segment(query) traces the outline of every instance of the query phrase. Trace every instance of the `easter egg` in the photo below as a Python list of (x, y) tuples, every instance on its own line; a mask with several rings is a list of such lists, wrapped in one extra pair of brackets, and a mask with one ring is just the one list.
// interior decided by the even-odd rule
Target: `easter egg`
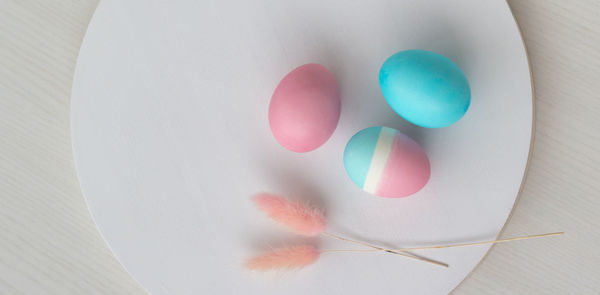
[(339, 120), (341, 105), (339, 89), (335, 77), (324, 66), (317, 64), (305, 64), (293, 70), (284, 77), (276, 88), (270, 102), (268, 116), (270, 128), (276, 140), (285, 148), (291, 151), (302, 153), (314, 150), (326, 142), (334, 131)]
[(437, 128), (449, 126), (463, 117), (470, 105), (470, 88), (469, 83), (464, 73), (456, 64), (446, 57), (434, 52), (423, 50), (405, 50), (397, 53), (388, 58), (383, 64), (379, 73), (379, 84), (384, 97), (393, 110), (408, 121), (416, 125), (429, 128)]
[(406, 135), (392, 128), (386, 127), (371, 127), (362, 130), (355, 134), (346, 145), (344, 153), (344, 164), (346, 172), (354, 183), (367, 192), (381, 197), (396, 198), (405, 197), (415, 193), (422, 189), (428, 181), (430, 176), (430, 165), (428, 157), (421, 145)]

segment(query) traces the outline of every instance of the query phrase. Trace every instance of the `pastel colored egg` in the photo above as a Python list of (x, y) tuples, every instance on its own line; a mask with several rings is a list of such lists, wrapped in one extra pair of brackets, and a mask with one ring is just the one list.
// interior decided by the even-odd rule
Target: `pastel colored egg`
[(463, 117), (469, 107), (471, 96), (469, 83), (463, 71), (452, 61), (446, 57), (434, 52), (423, 50), (405, 50), (397, 53), (388, 58), (383, 64), (379, 73), (380, 88), (386, 100), (393, 110), (408, 121), (416, 125), (429, 128), (437, 128), (449, 126)]
[(277, 86), (271, 99), (268, 113), (270, 128), (275, 138), (282, 146), (291, 151), (303, 153), (314, 150), (326, 142), (334, 131), (339, 120), (341, 105), (339, 89), (335, 77), (324, 66), (317, 64), (305, 64), (295, 69), (286, 75)]
[(430, 176), (430, 162), (423, 148), (416, 141), (392, 128), (386, 127), (371, 127), (362, 130), (355, 134), (347, 143), (344, 153), (344, 166), (352, 181), (365, 191), (378, 196), (392, 198), (406, 197), (415, 193), (422, 189), (428, 181)]

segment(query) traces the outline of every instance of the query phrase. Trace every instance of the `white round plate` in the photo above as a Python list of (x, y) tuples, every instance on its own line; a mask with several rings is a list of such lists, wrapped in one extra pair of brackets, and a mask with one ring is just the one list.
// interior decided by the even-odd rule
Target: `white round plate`
[[(76, 163), (82, 188), (97, 226), (123, 265), (152, 294), (443, 294), (452, 290), (469, 274), (487, 252), (489, 246), (423, 251), (418, 254), (450, 264), (448, 269), (388, 254), (336, 253), (323, 255), (313, 266), (287, 273), (265, 274), (245, 271), (241, 265), (244, 258), (275, 246), (309, 242), (323, 249), (348, 249), (354, 246), (326, 239), (305, 239), (293, 236), (272, 223), (253, 207), (248, 197), (263, 190), (308, 199), (326, 209), (332, 232), (389, 246), (413, 246), (492, 239), (498, 235), (512, 210), (526, 169), (532, 134), (532, 91), (527, 57), (517, 26), (505, 1), (406, 1), (388, 0), (366, 1), (330, 0), (281, 1), (103, 0), (97, 9), (82, 46), (74, 81), (72, 104), (72, 134)], [(415, 48), (432, 50), (450, 57), (465, 71), (472, 88), (472, 104), (465, 117), (449, 128), (425, 129), (408, 124), (389, 108), (378, 88), (378, 69), (385, 59), (397, 51)], [(293, 68), (308, 62), (322, 63), (334, 73), (341, 87), (342, 113), (337, 130), (326, 144), (311, 153), (299, 154), (282, 149), (271, 135), (267, 119), (269, 98), (281, 78)], [(392, 126), (408, 134), (424, 146), (432, 163), (432, 178), (422, 191), (405, 199), (383, 199), (366, 194), (353, 184), (344, 171), (342, 160), (344, 145), (356, 131), (374, 125)]]

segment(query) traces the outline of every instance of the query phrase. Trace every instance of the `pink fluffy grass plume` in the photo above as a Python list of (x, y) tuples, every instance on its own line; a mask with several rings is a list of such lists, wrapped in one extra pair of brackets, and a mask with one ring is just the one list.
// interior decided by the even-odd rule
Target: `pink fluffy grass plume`
[(301, 235), (310, 236), (316, 236), (325, 231), (327, 222), (323, 212), (316, 208), (310, 206), (303, 202), (290, 200), (280, 196), (262, 193), (253, 197), (253, 201), (259, 209), (263, 211), (272, 219), (283, 225), (293, 232)]
[(244, 265), (247, 269), (259, 271), (284, 270), (297, 269), (305, 267), (317, 261), (321, 253), (313, 246), (309, 245), (299, 245), (301, 246), (286, 247), (273, 250), (254, 257), (247, 260)]

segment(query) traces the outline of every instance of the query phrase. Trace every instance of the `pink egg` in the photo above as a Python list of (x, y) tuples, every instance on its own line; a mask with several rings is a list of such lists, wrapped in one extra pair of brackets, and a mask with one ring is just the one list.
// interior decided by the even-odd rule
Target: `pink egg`
[(277, 86), (271, 99), (268, 116), (271, 130), (276, 140), (284, 147), (289, 150), (300, 153), (314, 150), (326, 142), (334, 131), (339, 120), (341, 105), (339, 90), (335, 77), (324, 66), (317, 64), (305, 64), (295, 69), (286, 75)]

